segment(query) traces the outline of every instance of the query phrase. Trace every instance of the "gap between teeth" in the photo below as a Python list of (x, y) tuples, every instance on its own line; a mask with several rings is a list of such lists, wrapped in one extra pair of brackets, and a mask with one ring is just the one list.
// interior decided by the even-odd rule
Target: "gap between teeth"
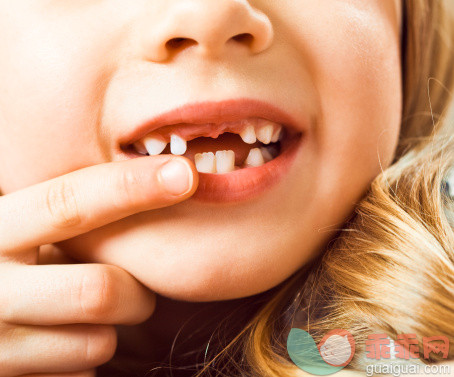
[[(271, 121), (261, 120), (259, 128), (257, 119), (249, 119), (243, 121), (244, 126), (239, 135), (246, 144), (254, 144), (257, 140), (266, 145), (272, 142), (276, 142), (281, 139), (282, 131), (282, 126)], [(158, 155), (163, 152), (168, 143), (161, 135), (151, 133), (134, 145), (137, 151), (143, 154), (147, 153), (150, 155)], [(187, 141), (178, 135), (176, 134), (170, 134), (170, 150), (173, 155), (183, 155), (187, 149)]]

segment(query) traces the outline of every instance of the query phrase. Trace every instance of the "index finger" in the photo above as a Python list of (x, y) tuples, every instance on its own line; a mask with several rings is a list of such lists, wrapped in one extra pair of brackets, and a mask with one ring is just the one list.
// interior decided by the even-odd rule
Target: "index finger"
[(167, 155), (137, 158), (126, 161), (102, 164), (82, 169), (48, 181), (34, 185), (7, 195), (0, 198), (0, 253), (4, 255), (34, 248), (41, 245), (53, 243), (73, 237), (139, 212), (168, 206), (187, 199), (195, 192), (198, 182), (198, 174), (192, 162), (184, 157)]

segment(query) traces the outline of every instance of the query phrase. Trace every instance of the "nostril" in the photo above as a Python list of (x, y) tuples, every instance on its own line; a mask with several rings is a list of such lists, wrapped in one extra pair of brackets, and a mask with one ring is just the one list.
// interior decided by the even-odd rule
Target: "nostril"
[(239, 34), (231, 38), (234, 40), (238, 42), (244, 43), (248, 44), (248, 45), (252, 43), (253, 37), (250, 33), (241, 33), (243, 34)]
[(190, 45), (198, 43), (194, 40), (189, 38), (177, 37), (178, 38), (173, 38), (166, 42), (166, 47), (167, 47), (171, 49), (177, 49), (185, 45)]

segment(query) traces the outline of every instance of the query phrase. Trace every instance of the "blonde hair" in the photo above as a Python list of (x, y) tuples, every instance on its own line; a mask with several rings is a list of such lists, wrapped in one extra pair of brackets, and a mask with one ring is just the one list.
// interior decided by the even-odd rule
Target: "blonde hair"
[[(246, 326), (225, 348), (208, 362), (197, 376), (209, 375), (212, 370), (216, 376), (296, 376), (298, 370), (288, 357), (286, 349), (286, 339), (291, 327), (299, 327), (309, 332), (317, 343), (327, 331), (337, 328), (347, 329), (354, 337), (356, 342), (356, 353), (348, 368), (362, 370), (365, 357), (364, 342), (369, 334), (386, 333), (392, 339), (403, 333), (415, 333), (420, 343), (424, 336), (447, 335), (450, 342), (449, 356), (453, 358), (454, 336), (454, 227), (447, 215), (454, 205), (447, 193), (443, 182), (454, 163), (454, 127), (447, 119), (446, 114), (454, 85), (454, 17), (443, 0), (404, 0), (404, 13), (402, 59), (404, 99), (400, 140), (393, 163), (373, 181), (368, 192), (344, 227), (328, 246), (321, 257), (295, 274), (280, 286)], [(423, 362), (435, 361), (438, 357), (432, 353), (430, 359)]]

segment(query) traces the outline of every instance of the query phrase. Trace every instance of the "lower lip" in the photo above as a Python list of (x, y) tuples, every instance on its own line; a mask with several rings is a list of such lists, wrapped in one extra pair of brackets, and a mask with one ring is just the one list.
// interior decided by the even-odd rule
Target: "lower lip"
[(203, 202), (234, 202), (250, 200), (260, 195), (281, 181), (292, 165), (305, 139), (304, 134), (297, 138), (290, 140), (288, 144), (284, 146), (281, 154), (272, 160), (259, 167), (245, 168), (224, 174), (215, 174), (199, 173), (199, 185), (197, 190), (191, 199)]

